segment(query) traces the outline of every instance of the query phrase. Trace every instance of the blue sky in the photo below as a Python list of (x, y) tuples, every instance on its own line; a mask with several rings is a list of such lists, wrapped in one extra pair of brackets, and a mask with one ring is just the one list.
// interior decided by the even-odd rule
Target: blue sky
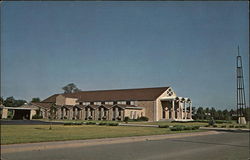
[[(248, 3), (244, 2), (100, 2), (2, 2), (2, 32), (1, 65), (2, 83), (1, 91), (3, 97), (13, 96), (18, 99), (31, 100), (32, 97), (39, 97), (43, 99), (53, 94), (62, 92), (62, 87), (69, 83), (75, 83), (81, 90), (93, 90), (127, 88), (136, 88), (166, 86), (171, 86), (176, 92), (178, 96), (191, 97), (194, 106), (204, 106), (220, 108), (235, 108), (235, 88), (236, 90), (235, 70), (237, 50), (237, 45), (240, 44), (240, 50), (243, 60), (246, 88), (248, 88), (249, 73), (248, 50), (249, 46)], [(246, 97), (249, 95), (248, 90)]]

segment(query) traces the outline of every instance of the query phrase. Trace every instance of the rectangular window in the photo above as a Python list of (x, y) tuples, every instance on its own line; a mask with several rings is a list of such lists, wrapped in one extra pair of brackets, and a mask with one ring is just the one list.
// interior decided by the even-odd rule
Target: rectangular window
[(94, 102), (94, 105), (101, 105), (101, 102)]
[(126, 101), (118, 101), (117, 104), (126, 104)]
[(104, 103), (108, 105), (113, 105), (113, 102), (109, 101)]
[(135, 101), (130, 101), (130, 105), (135, 105)]

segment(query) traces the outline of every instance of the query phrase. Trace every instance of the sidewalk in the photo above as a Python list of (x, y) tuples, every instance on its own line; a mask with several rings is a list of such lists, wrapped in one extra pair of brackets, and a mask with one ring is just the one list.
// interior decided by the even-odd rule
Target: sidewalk
[(76, 147), (91, 146), (107, 144), (114, 144), (123, 143), (136, 142), (154, 140), (160, 140), (165, 139), (178, 138), (196, 136), (210, 135), (219, 134), (223, 132), (210, 131), (206, 131), (208, 132), (203, 132), (183, 133), (170, 134), (162, 135), (140, 136), (127, 137), (113, 138), (96, 139), (88, 140), (82, 140), (62, 141), (46, 142), (36, 143), (16, 144), (5, 145), (1, 145), (1, 153), (5, 153), (20, 152), (26, 151), (45, 150), (53, 149), (68, 148)]

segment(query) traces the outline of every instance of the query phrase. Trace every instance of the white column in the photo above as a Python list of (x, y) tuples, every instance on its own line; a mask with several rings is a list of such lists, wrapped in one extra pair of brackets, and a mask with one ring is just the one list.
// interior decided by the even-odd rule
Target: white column
[(87, 117), (86, 118), (88, 119), (90, 115), (90, 108), (87, 108)]
[(118, 107), (116, 107), (115, 110), (115, 118), (117, 118), (119, 114), (118, 111)]
[(102, 119), (104, 115), (104, 108), (101, 107), (101, 117), (100, 118)]
[(178, 108), (179, 112), (178, 115), (178, 119), (181, 119), (181, 111), (182, 113), (181, 108), (181, 103), (180, 105), (181, 101), (179, 99), (178, 102)]
[(186, 106), (185, 99), (184, 101), (184, 118), (187, 119), (187, 115)]
[(192, 119), (192, 101), (190, 101), (190, 119)]
[(172, 103), (172, 109), (171, 116), (172, 114), (172, 119), (175, 119), (175, 111), (174, 104), (175, 106), (174, 100), (173, 98)]

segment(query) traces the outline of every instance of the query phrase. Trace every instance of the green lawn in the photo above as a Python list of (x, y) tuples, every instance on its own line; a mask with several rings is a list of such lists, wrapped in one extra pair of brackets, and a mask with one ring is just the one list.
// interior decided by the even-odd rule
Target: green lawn
[(174, 132), (166, 128), (140, 127), (136, 127), (114, 126), (109, 126), (87, 125), (76, 125), (71, 126), (57, 125), (53, 125), (51, 130), (49, 130), (49, 125), (1, 125), (1, 144), (11, 144), (22, 143), (37, 142), (52, 141), (75, 140), (92, 139), (103, 138), (120, 137), (135, 136), (152, 135), (156, 135), (185, 132), (196, 132), (200, 130), (193, 131), (195, 130), (185, 131), (178, 131)]

